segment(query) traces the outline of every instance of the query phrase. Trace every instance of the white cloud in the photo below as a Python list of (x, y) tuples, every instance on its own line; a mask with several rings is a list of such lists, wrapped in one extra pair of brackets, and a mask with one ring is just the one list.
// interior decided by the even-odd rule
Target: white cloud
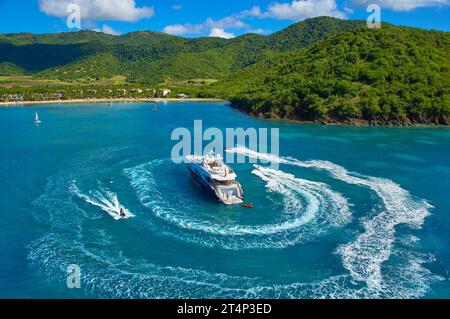
[(227, 39), (234, 38), (235, 36), (234, 34), (226, 32), (224, 29), (218, 28), (213, 28), (210, 32), (209, 36), (212, 37), (218, 37)]
[(353, 9), (348, 7), (344, 7), (344, 11), (350, 14), (353, 14), (354, 12), (354, 10)]
[(180, 4), (174, 4), (173, 6), (172, 4), (172, 9), (176, 11), (179, 11), (183, 9), (183, 6)]
[[(346, 18), (345, 13), (340, 11), (335, 0), (291, 0), (293, 1), (283, 3), (275, 2), (269, 5), (266, 11), (262, 10), (259, 6), (255, 6), (250, 9), (239, 12), (215, 21), (209, 17), (205, 22), (198, 24), (177, 24), (166, 26), (162, 31), (174, 35), (199, 34), (203, 33), (216, 34), (220, 34), (220, 29), (228, 36), (233, 34), (223, 31), (229, 29), (248, 29), (252, 27), (244, 21), (254, 18), (262, 19), (271, 18), (283, 20), (289, 20), (300, 21), (309, 18), (321, 16), (331, 16), (339, 18)], [(252, 30), (248, 30), (253, 33), (266, 34), (271, 32), (261, 29)], [(356, 1), (366, 1), (364, 0), (353, 0)]]
[(48, 15), (60, 17), (64, 17), (68, 16), (67, 9), (68, 5), (73, 4), (79, 5), (81, 9), (81, 19), (92, 21), (112, 20), (133, 22), (145, 18), (154, 16), (154, 11), (153, 7), (136, 7), (136, 4), (134, 0), (40, 0), (39, 2), (40, 10)]
[(236, 29), (245, 28), (249, 26), (249, 25), (238, 18), (234, 16), (229, 16), (218, 20), (214, 20), (210, 18), (209, 18), (205, 21), (204, 26), (207, 28), (223, 28)]
[(431, 7), (442, 6), (446, 6), (450, 5), (450, 0), (354, 0), (354, 3), (360, 5), (379, 4), (382, 8), (386, 8), (391, 9), (395, 11), (409, 11), (413, 10), (417, 8)]
[(172, 25), (166, 26), (163, 30), (163, 32), (173, 35), (174, 35), (197, 34), (201, 32), (202, 28), (202, 26), (200, 25), (186, 24), (174, 24), (176, 25)]
[(255, 17), (261, 17), (264, 15), (260, 7), (258, 6), (254, 6), (249, 10), (245, 10), (236, 15), (237, 16), (240, 18)]
[(330, 16), (340, 18), (345, 18), (345, 14), (338, 10), (337, 4), (335, 0), (295, 0), (290, 3), (274, 3), (269, 6), (267, 11), (264, 15), (264, 17), (269, 17), (282, 20), (291, 20), (300, 21), (309, 18), (324, 16)]
[[(240, 29), (247, 28), (250, 26), (235, 16), (229, 16), (223, 18), (219, 20), (215, 20), (210, 18), (206, 19), (206, 21), (200, 24), (177, 24), (166, 26), (163, 30), (163, 32), (174, 35), (198, 34), (203, 32), (207, 33), (211, 33), (213, 29), (223, 29), (221, 30), (230, 29)], [(218, 33), (218, 30), (214, 31)], [(226, 33), (229, 35), (232, 33)]]
[(103, 25), (102, 28), (102, 32), (106, 34), (115, 35), (119, 35), (122, 34), (111, 27), (107, 25)]

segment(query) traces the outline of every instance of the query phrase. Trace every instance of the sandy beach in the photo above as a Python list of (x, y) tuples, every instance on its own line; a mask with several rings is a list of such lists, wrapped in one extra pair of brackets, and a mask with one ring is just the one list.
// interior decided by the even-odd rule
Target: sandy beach
[(12, 102), (0, 102), (0, 106), (26, 106), (30, 105), (51, 104), (60, 104), (93, 103), (109, 103), (132, 102), (147, 102), (151, 103), (157, 101), (155, 102), (174, 101), (205, 101), (203, 102), (212, 101), (224, 101), (220, 99), (202, 98), (190, 98), (186, 99), (176, 98), (161, 98), (157, 99), (145, 98), (114, 98), (112, 99), (80, 99), (58, 100), (30, 101)]

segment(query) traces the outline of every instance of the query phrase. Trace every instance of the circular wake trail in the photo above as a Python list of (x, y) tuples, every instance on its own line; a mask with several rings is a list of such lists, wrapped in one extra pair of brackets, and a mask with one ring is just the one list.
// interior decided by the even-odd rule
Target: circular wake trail
[[(154, 174), (157, 166), (162, 165), (165, 161), (157, 160), (149, 163), (125, 170), (125, 174), (130, 178), (131, 184), (136, 190), (141, 203), (152, 210), (157, 217), (182, 229), (199, 232), (215, 237), (210, 240), (201, 239), (199, 243), (219, 242), (222, 247), (231, 249), (254, 248), (282, 248), (322, 233), (330, 227), (340, 227), (349, 221), (351, 216), (347, 200), (341, 195), (333, 191), (325, 184), (297, 178), (293, 175), (279, 171), (256, 166), (252, 173), (265, 181), (268, 190), (282, 195), (284, 209), (281, 217), (284, 221), (261, 225), (226, 225), (224, 220), (217, 224), (201, 219), (197, 219), (187, 216), (185, 208), (190, 206), (187, 202), (176, 205), (160, 186)], [(193, 210), (202, 208), (197, 203), (198, 207), (189, 207)]]
[[(229, 275), (222, 273), (214, 273), (197, 269), (156, 265), (150, 262), (131, 260), (125, 257), (122, 252), (116, 252), (112, 255), (90, 250), (81, 243), (75, 242), (61, 234), (50, 234), (34, 242), (29, 246), (30, 252), (28, 258), (35, 264), (41, 268), (50, 281), (65, 282), (67, 274), (66, 269), (61, 265), (67, 265), (76, 260), (83, 266), (83, 290), (89, 295), (93, 295), (103, 298), (160, 298), (169, 299), (192, 298), (203, 298), (207, 296), (211, 298), (312, 298), (413, 298), (418, 297), (427, 292), (430, 276), (430, 272), (420, 272), (418, 277), (417, 271), (412, 272), (395, 269), (391, 276), (396, 280), (391, 285), (380, 291), (375, 291), (365, 286), (355, 283), (350, 275), (332, 276), (319, 281), (308, 283), (297, 282), (289, 284), (267, 284), (259, 278)], [(104, 245), (112, 245), (106, 239)], [(406, 264), (405, 269), (411, 269), (410, 265)]]
[[(368, 189), (380, 198), (381, 207), (375, 215), (363, 222), (364, 229), (347, 243), (336, 247), (343, 266), (342, 273), (308, 282), (277, 283), (277, 276), (269, 279), (233, 275), (200, 269), (195, 266), (175, 267), (158, 265), (149, 260), (128, 256), (126, 252), (116, 248), (115, 230), (97, 229), (102, 223), (97, 210), (90, 209), (91, 205), (106, 211), (117, 209), (120, 205), (117, 195), (105, 188), (87, 192), (80, 191), (74, 181), (79, 181), (81, 185), (94, 184), (99, 174), (95, 170), (83, 176), (86, 165), (80, 165), (79, 170), (68, 169), (50, 178), (45, 193), (33, 203), (39, 208), (39, 220), (48, 223), (49, 233), (29, 246), (29, 259), (40, 268), (50, 281), (65, 282), (67, 274), (65, 266), (76, 262), (82, 266), (84, 292), (89, 296), (109, 298), (360, 298), (418, 298), (429, 292), (431, 282), (440, 279), (422, 265), (430, 260), (408, 248), (408, 244), (396, 245), (396, 226), (402, 224), (417, 228), (421, 227), (432, 206), (417, 198), (390, 180), (353, 173), (338, 165), (325, 161), (307, 161), (258, 153), (245, 148), (237, 148), (229, 151), (266, 161), (323, 171), (338, 181)], [(269, 197), (277, 198), (282, 208), (274, 222), (260, 225), (235, 224), (228, 219), (217, 218), (195, 200), (175, 190), (171, 182), (164, 186), (158, 175), (171, 160), (156, 160), (148, 163), (123, 170), (140, 202), (151, 211), (150, 222), (159, 224), (149, 230), (200, 245), (238, 250), (258, 248), (281, 249), (310, 240), (337, 227), (348, 225), (352, 217), (347, 199), (326, 184), (302, 179), (281, 170), (256, 165), (251, 173), (263, 182)], [(133, 222), (125, 225), (146, 235), (153, 235)], [(204, 217), (193, 217), (192, 213), (197, 211)]]
[(366, 282), (369, 288), (376, 291), (383, 289), (382, 265), (390, 258), (395, 238), (395, 225), (404, 224), (418, 228), (422, 225), (429, 213), (430, 206), (426, 201), (413, 198), (408, 192), (390, 180), (366, 176), (348, 171), (343, 167), (327, 161), (300, 161), (294, 158), (284, 157), (268, 154), (259, 153), (244, 147), (238, 147), (227, 151), (266, 161), (276, 163), (326, 171), (334, 178), (349, 184), (367, 187), (376, 193), (381, 199), (384, 205), (384, 210), (372, 219), (364, 223), (365, 232), (356, 237), (356, 240), (338, 248), (338, 251), (342, 257), (344, 267), (349, 270), (352, 277), (357, 280)]

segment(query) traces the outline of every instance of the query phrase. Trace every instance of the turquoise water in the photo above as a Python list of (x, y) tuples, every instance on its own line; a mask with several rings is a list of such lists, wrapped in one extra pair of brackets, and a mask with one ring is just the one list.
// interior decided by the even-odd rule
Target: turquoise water
[[(148, 104), (82, 105), (64, 105), (0, 108), (1, 169), (0, 204), (2, 219), (0, 226), (0, 297), (55, 298), (220, 298), (224, 297), (259, 298), (450, 298), (450, 236), (449, 194), (450, 190), (450, 128), (366, 128), (285, 123), (255, 120), (230, 108), (224, 103), (190, 103), (161, 104), (157, 113)], [(231, 164), (246, 192), (246, 202), (253, 202), (254, 209), (221, 205), (204, 196), (191, 179), (185, 166), (175, 164), (169, 159), (174, 142), (170, 140), (172, 129), (179, 127), (193, 128), (194, 119), (204, 119), (204, 127), (278, 127), (280, 131), (280, 165), (278, 170), (267, 168), (255, 169), (252, 164)], [(66, 266), (77, 263), (81, 269), (81, 289), (67, 289), (66, 284)], [(116, 221), (110, 214), (116, 200), (135, 216)], [(256, 158), (262, 155), (240, 147), (237, 151)], [(43, 123), (37, 126), (32, 123), (37, 110)]]

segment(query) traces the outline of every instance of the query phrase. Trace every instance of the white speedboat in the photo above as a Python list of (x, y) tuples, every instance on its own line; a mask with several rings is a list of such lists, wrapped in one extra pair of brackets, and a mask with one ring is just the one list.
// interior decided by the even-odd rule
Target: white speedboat
[(223, 203), (228, 205), (235, 204), (242, 204), (243, 202), (244, 193), (242, 187), (239, 182), (236, 181), (236, 175), (233, 170), (223, 163), (221, 156), (211, 153), (210, 155), (204, 156), (189, 155), (186, 157), (189, 170), (195, 181), (207, 191), (211, 195)]

